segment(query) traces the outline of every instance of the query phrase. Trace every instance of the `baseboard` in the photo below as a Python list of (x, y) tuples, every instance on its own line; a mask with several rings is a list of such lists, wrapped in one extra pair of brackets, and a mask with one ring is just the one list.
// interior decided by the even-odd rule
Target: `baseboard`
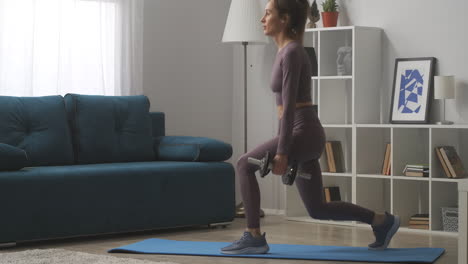
[(262, 209), (265, 213), (265, 215), (285, 215), (285, 210), (275, 209), (266, 209), (262, 208)]

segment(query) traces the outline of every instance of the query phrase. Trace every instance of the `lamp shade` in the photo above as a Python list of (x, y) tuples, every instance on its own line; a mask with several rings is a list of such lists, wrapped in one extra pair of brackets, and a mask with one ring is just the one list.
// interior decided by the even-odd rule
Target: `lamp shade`
[(260, 4), (258, 0), (232, 0), (229, 11), (223, 35), (222, 42), (239, 42), (262, 43), (267, 43), (267, 39), (263, 32), (261, 22), (262, 13), (260, 8)]
[(452, 99), (455, 97), (454, 93), (455, 87), (454, 76), (434, 76), (434, 99)]

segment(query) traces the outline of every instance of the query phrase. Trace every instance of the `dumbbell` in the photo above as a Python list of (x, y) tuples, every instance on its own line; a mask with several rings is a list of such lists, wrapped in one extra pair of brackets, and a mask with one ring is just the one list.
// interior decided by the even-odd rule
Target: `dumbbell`
[[(272, 159), (270, 153), (267, 151), (262, 159), (258, 160), (250, 157), (248, 157), (248, 163), (253, 164), (258, 166), (260, 168), (257, 170), (258, 174), (262, 177), (265, 177), (271, 170), (273, 165), (272, 163)], [(282, 180), (283, 184), (290, 185), (294, 183), (298, 170), (298, 166), (297, 162), (292, 162), (290, 166), (288, 166), (286, 173), (282, 176)]]
[(271, 171), (272, 167), (272, 159), (270, 153), (267, 151), (262, 159), (258, 160), (254, 158), (250, 157), (248, 157), (248, 163), (256, 165), (259, 167), (257, 171), (260, 176), (263, 177), (264, 177)]

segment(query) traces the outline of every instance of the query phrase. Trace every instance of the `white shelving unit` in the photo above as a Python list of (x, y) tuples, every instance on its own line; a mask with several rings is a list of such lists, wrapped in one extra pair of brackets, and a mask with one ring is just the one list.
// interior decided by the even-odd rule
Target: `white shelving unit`
[[(318, 76), (312, 78), (313, 103), (318, 104), (318, 112), (327, 136), (327, 140), (341, 140), (344, 157), (345, 173), (329, 173), (325, 158), (320, 159), (324, 186), (339, 186), (342, 200), (354, 203), (379, 212), (387, 211), (400, 216), (402, 221), (401, 228), (418, 232), (431, 232), (456, 235), (457, 233), (443, 231), (441, 207), (456, 207), (458, 198), (457, 187), (458, 180), (446, 178), (434, 150), (435, 146), (450, 145), (455, 147), (464, 164), (468, 164), (468, 125), (422, 125), (400, 124), (380, 124), (381, 50), (381, 29), (368, 27), (351, 26), (345, 27), (306, 29), (304, 46), (314, 47), (318, 58)], [(353, 221), (326, 221), (312, 219), (305, 209), (295, 186), (288, 186), (286, 190), (286, 216), (288, 220), (319, 223), (361, 226), (366, 226), (361, 223)], [(338, 48), (346, 45), (352, 47), (352, 75), (337, 76), (336, 61)], [(403, 168), (408, 163), (427, 163), (430, 168), (430, 177), (420, 178), (403, 176)], [(429, 230), (408, 229), (410, 216), (417, 213), (429, 213), (430, 219)], [(381, 175), (386, 143), (391, 143), (391, 175)]]

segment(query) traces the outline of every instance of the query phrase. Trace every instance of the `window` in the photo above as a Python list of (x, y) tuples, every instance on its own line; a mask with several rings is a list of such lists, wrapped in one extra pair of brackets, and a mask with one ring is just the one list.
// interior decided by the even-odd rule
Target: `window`
[[(126, 12), (136, 12), (133, 6), (127, 10), (123, 7), (134, 4), (123, 3), (132, 0), (0, 0), (0, 95), (23, 96), (36, 96), (72, 93), (111, 95), (121, 95), (121, 80), (132, 79), (121, 75), (130, 72), (122, 62), (123, 54), (134, 54), (123, 50), (135, 45), (125, 45), (133, 35), (124, 33), (123, 28), (133, 28), (123, 25), (122, 21), (132, 21), (124, 18)], [(121, 40), (127, 38), (125, 42)]]

